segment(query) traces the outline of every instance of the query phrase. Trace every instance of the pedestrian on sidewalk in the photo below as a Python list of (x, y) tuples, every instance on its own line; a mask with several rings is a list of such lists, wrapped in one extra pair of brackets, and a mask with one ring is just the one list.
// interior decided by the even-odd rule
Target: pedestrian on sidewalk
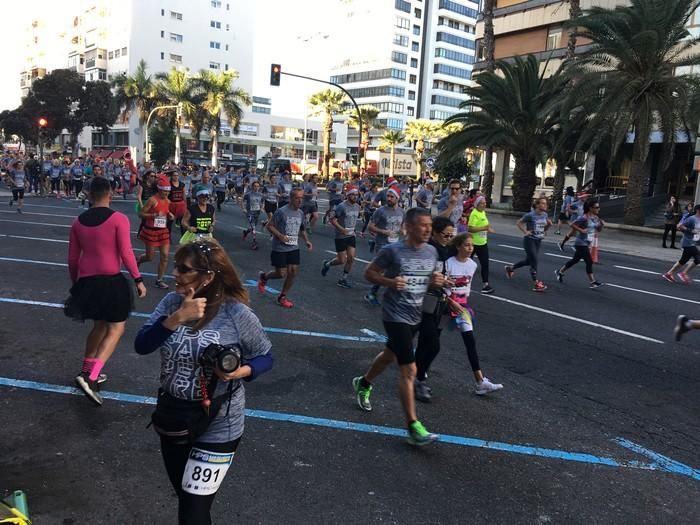
[(681, 214), (680, 206), (675, 196), (671, 196), (665, 208), (664, 217), (665, 222), (662, 243), (662, 248), (667, 248), (667, 242), (668, 234), (671, 233), (671, 243), (670, 248), (674, 249), (678, 248), (675, 246), (677, 230), (677, 225), (680, 220)]
[(686, 284), (690, 284), (689, 272), (700, 263), (700, 251), (697, 249), (700, 244), (700, 204), (694, 206), (694, 214), (688, 216), (678, 224), (678, 228), (683, 234), (681, 242), (682, 253), (680, 259), (666, 272), (661, 276), (666, 280), (670, 282), (676, 282), (673, 273), (684, 267), (684, 269), (677, 273), (678, 278)]
[(533, 291), (540, 292), (546, 291), (547, 287), (542, 281), (537, 278), (538, 264), (538, 257), (541, 244), (546, 232), (553, 225), (547, 213), (547, 198), (538, 198), (535, 202), (533, 211), (528, 212), (517, 221), (516, 226), (524, 233), (523, 242), (526, 258), (511, 266), (507, 265), (505, 268), (506, 276), (511, 280), (516, 270), (521, 267), (530, 266), (530, 273), (533, 283)]
[(489, 221), (485, 211), (486, 207), (486, 198), (483, 196), (478, 196), (475, 201), (474, 208), (469, 215), (468, 228), (469, 233), (473, 233), (474, 254), (479, 260), (480, 270), (482, 281), (481, 294), (493, 294), (495, 290), (489, 285), (489, 260), (488, 237), (488, 233), (495, 233), (495, 230), (489, 225)]
[(576, 233), (574, 244), (575, 254), (564, 266), (555, 271), (555, 277), (562, 284), (565, 272), (582, 260), (585, 262), (587, 274), (591, 290), (600, 287), (603, 283), (597, 280), (593, 272), (593, 262), (590, 248), (595, 238), (596, 233), (600, 232), (604, 226), (604, 221), (598, 215), (600, 208), (600, 204), (595, 200), (588, 200), (583, 205), (583, 215), (570, 225)]
[(125, 266), (134, 280), (138, 296), (145, 297), (146, 291), (133, 254), (130, 238), (130, 225), (127, 216), (110, 208), (111, 198), (111, 187), (109, 181), (101, 176), (92, 180), (90, 191), (91, 208), (80, 215), (73, 223), (70, 230), (68, 264), (70, 276), (73, 283), (63, 311), (67, 316), (79, 321), (93, 320), (93, 327), (87, 338), (81, 373), (74, 380), (89, 399), (100, 406), (104, 402), (98, 385), (107, 378), (101, 371), (115, 349), (125, 330), (125, 322), (134, 306), (129, 283), (121, 272), (121, 264)]

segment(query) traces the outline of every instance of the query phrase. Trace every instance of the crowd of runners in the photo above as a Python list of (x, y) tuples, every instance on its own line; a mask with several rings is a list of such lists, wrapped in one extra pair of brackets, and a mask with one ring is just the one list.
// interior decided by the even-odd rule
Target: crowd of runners
[[(270, 269), (259, 271), (257, 289), (264, 294), (271, 280), (283, 281), (276, 303), (287, 309), (295, 307), (290, 295), (301, 265), (302, 247), (311, 252), (313, 232), (323, 226), (334, 234), (335, 256), (321, 262), (321, 280), (334, 271), (337, 286), (351, 291), (363, 277), (373, 286), (363, 297), (368, 304), (379, 307), (388, 342), (361, 375), (349, 379), (359, 409), (370, 412), (375, 379), (393, 363), (399, 365), (399, 395), (406, 422), (408, 442), (421, 447), (439, 438), (419, 421), (415, 401), (430, 402), (429, 370), (440, 350), (441, 332), (448, 328), (460, 333), (474, 378), (474, 394), (487, 396), (504, 387), (483, 374), (474, 333), (476, 315), (470, 303), (474, 275), (480, 274), (482, 295), (496, 293), (490, 282), (489, 236), (495, 232), (488, 218), (485, 198), (475, 189), (465, 193), (461, 180), (450, 180), (440, 195), (431, 179), (415, 188), (390, 177), (381, 187), (362, 172), (347, 180), (338, 172), (323, 186), (315, 174), (294, 182), (289, 172), (260, 174), (253, 170), (190, 168), (167, 165), (158, 170), (124, 159), (118, 162), (53, 158), (45, 161), (8, 154), (0, 162), (12, 194), (10, 201), (21, 212), (25, 192), (77, 200), (86, 207), (70, 229), (68, 265), (73, 285), (64, 312), (73, 319), (94, 321), (87, 339), (81, 370), (74, 380), (90, 400), (101, 406), (100, 384), (108, 379), (103, 369), (118, 344), (133, 306), (132, 285), (139, 298), (148, 294), (139, 266), (159, 256), (155, 288), (166, 290), (171, 244), (178, 244), (173, 266), (174, 290), (163, 298), (136, 337), (135, 347), (139, 355), (159, 351), (162, 357), (158, 404), (151, 421), (159, 435), (165, 468), (179, 498), (180, 523), (208, 523), (209, 509), (242, 437), (245, 399), (241, 381), (249, 381), (273, 368), (272, 346), (255, 313), (248, 306), (249, 299), (236, 268), (215, 235), (222, 204), (229, 202), (243, 211), (248, 223), (241, 236), (253, 251), (259, 249), (261, 236), (271, 239)], [(594, 276), (592, 250), (604, 225), (597, 199), (581, 197), (568, 188), (554, 232), (566, 234), (558, 244), (562, 252), (572, 238), (574, 256), (553, 275), (559, 283), (582, 260), (591, 289), (603, 285)], [(554, 224), (548, 214), (548, 200), (541, 196), (515, 224), (523, 234), (524, 259), (503, 269), (510, 280), (527, 266), (535, 293), (548, 289), (538, 272), (538, 257), (542, 241)], [(683, 255), (662, 278), (689, 282), (688, 274), (700, 261), (700, 208), (699, 204), (678, 219)], [(137, 236), (146, 250), (138, 259), (133, 253), (128, 216), (110, 208), (111, 199), (132, 194), (139, 223)], [(361, 276), (354, 267), (358, 242), (366, 242), (374, 257)], [(674, 331), (677, 341), (687, 331), (700, 327), (700, 322), (680, 315)], [(328, 193), (328, 209), (320, 218), (319, 191)], [(134, 284), (120, 271), (125, 266)], [(60, 183), (53, 184), (55, 166)]]

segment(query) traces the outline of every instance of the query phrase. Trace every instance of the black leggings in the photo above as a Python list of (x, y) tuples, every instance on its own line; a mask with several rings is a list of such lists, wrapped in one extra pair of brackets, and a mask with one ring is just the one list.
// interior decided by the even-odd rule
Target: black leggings
[(487, 283), (489, 280), (489, 256), (488, 244), (482, 245), (474, 245), (474, 252), (472, 258), (475, 256), (478, 257), (481, 269), (481, 273), (482, 283)]
[(593, 274), (593, 263), (589, 247), (587, 246), (574, 246), (575, 254), (572, 259), (565, 264), (564, 269), (567, 270), (576, 264), (581, 260), (585, 261), (586, 269), (586, 273), (590, 275)]
[(217, 190), (216, 193), (217, 210), (221, 211), (221, 204), (225, 203), (226, 195), (225, 190)]
[(419, 333), (415, 357), (417, 372), (417, 380), (424, 381), (431, 364), (440, 351), (440, 336), (442, 331), (439, 327), (441, 318), (439, 316), (423, 313), (419, 329)]
[(526, 255), (525, 259), (518, 262), (512, 266), (513, 270), (523, 267), (528, 266), (530, 267), (530, 272), (533, 280), (536, 280), (538, 263), (538, 254), (542, 240), (533, 238), (529, 236), (525, 236), (523, 239), (523, 244)]
[[(217, 493), (205, 496), (191, 494), (182, 490), (182, 479), (192, 446), (175, 444), (168, 440), (161, 438), (161, 452), (169, 479), (179, 499), (178, 514), (178, 525), (211, 525), (210, 509)], [(196, 443), (194, 447), (207, 451), (223, 453), (235, 452), (240, 442), (240, 438), (233, 441), (224, 443)]]
[(671, 224), (664, 224), (664, 230), (662, 244), (665, 248), (667, 239), (669, 232), (671, 233), (671, 246), (675, 246), (677, 230), (677, 226), (675, 222)]
[(465, 332), (461, 332), (461, 334), (465, 347), (467, 351), (467, 355), (473, 372), (480, 370), (479, 358), (476, 349), (476, 344), (474, 335), (472, 330)]

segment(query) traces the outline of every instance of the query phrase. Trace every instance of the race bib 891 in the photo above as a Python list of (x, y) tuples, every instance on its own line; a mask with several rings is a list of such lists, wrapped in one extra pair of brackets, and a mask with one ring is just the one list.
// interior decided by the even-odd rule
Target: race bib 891
[(182, 483), (182, 489), (186, 492), (191, 494), (204, 496), (216, 493), (231, 464), (234, 453), (220, 453), (203, 450), (196, 448), (192, 448), (183, 474)]

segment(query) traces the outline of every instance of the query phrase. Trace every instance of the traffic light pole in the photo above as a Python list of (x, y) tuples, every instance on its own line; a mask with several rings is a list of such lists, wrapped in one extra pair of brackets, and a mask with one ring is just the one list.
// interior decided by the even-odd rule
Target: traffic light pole
[(314, 81), (334, 86), (344, 92), (349, 98), (353, 104), (357, 113), (358, 127), (358, 153), (357, 158), (358, 174), (359, 176), (361, 163), (360, 159), (362, 148), (362, 138), (363, 124), (360, 112), (359, 107), (354, 98), (344, 87), (336, 83), (315, 78), (281, 71), (279, 74), (294, 77)]

